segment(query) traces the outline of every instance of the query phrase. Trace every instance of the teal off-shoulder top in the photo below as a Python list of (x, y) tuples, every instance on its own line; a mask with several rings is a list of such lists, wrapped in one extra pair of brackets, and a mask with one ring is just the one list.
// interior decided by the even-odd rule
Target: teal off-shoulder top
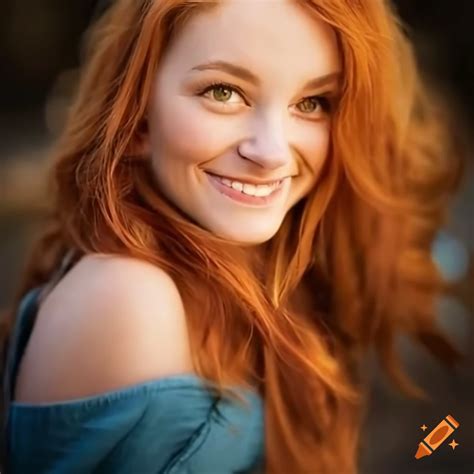
[(104, 474), (108, 473), (127, 474), (227, 474), (263, 472), (264, 431), (262, 398), (256, 393), (240, 386), (236, 389), (250, 402), (248, 408), (235, 402), (219, 398), (205, 387), (203, 379), (193, 374), (170, 376), (93, 396), (65, 401), (39, 404), (12, 401), (12, 392), (20, 360), (33, 327), (38, 305), (39, 287), (30, 291), (22, 300), (10, 341), (3, 379), (3, 394), (7, 404), (6, 417), (4, 421), (8, 474)]

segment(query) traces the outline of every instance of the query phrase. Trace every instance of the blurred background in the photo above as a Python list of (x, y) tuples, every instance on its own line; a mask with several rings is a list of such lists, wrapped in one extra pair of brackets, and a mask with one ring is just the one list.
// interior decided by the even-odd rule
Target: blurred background
[[(64, 120), (71, 93), (76, 83), (81, 51), (81, 37), (93, 17), (103, 7), (93, 0), (25, 0), (21, 1), (3, 0), (0, 24), (0, 308), (10, 302), (30, 244), (40, 230), (44, 218), (48, 151)], [(462, 188), (453, 203), (449, 221), (433, 244), (433, 256), (449, 283), (449, 291), (438, 302), (438, 320), (461, 350), (468, 355), (466, 366), (451, 372), (439, 365), (424, 352), (409, 341), (400, 338), (399, 345), (403, 361), (408, 372), (434, 399), (428, 403), (404, 399), (386, 381), (374, 359), (368, 366), (374, 382), (373, 395), (364, 437), (364, 451), (361, 463), (361, 474), (400, 473), (474, 473), (474, 365), (473, 361), (474, 267), (473, 263), (474, 245), (474, 187), (473, 160), (470, 156)], [(471, 20), (474, 14), (474, 2), (463, 0), (457, 2), (397, 0), (396, 5), (414, 42), (421, 67), (447, 96), (459, 113), (459, 124), (470, 134), (474, 120), (473, 62), (474, 37), (471, 32)], [(445, 443), (431, 456), (415, 461), (414, 455), (419, 441), (427, 435), (420, 428), (424, 423), (430, 431), (449, 413), (461, 424), (452, 437), (460, 444), (454, 449)]]

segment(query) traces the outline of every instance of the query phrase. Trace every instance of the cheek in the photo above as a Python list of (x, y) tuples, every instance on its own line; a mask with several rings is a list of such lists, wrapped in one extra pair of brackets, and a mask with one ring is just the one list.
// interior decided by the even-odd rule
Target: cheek
[(221, 117), (214, 116), (202, 106), (197, 98), (181, 97), (175, 97), (171, 100), (163, 100), (155, 110), (150, 133), (152, 137), (152, 145), (155, 150), (159, 147), (174, 156), (178, 155), (188, 162), (193, 163), (210, 160), (219, 155), (232, 141), (232, 127)]
[(295, 183), (294, 192), (295, 193), (289, 205), (292, 205), (311, 191), (317, 183), (321, 173), (323, 166), (328, 158), (329, 153), (330, 135), (330, 128), (322, 123), (321, 126), (314, 127), (310, 130), (306, 130), (301, 136), (301, 143), (300, 151), (303, 158), (304, 158), (300, 176)]
[(321, 123), (321, 124), (311, 130), (312, 131), (307, 130), (302, 139), (303, 156), (305, 156), (305, 160), (311, 174), (316, 178), (320, 171), (328, 155), (330, 140), (330, 127), (329, 123)]

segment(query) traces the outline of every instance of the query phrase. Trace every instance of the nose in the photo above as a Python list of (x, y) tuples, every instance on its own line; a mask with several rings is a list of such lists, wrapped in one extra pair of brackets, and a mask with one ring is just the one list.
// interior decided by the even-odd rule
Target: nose
[(291, 152), (286, 135), (283, 119), (276, 114), (270, 114), (256, 123), (252, 123), (251, 129), (254, 131), (252, 138), (241, 142), (238, 148), (239, 155), (253, 162), (263, 168), (270, 169), (276, 169), (288, 165), (292, 157)]

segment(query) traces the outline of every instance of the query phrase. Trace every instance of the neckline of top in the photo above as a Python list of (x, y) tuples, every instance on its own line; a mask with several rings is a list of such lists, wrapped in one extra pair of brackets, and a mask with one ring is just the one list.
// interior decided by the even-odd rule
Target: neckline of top
[[(44, 408), (58, 408), (77, 405), (88, 404), (99, 401), (120, 399), (129, 397), (138, 393), (145, 394), (158, 391), (163, 392), (184, 389), (200, 389), (201, 394), (212, 398), (211, 392), (206, 385), (206, 379), (195, 373), (185, 373), (166, 376), (116, 389), (110, 390), (96, 394), (78, 398), (41, 403), (31, 402), (11, 401), (11, 408), (39, 409)], [(249, 397), (260, 399), (260, 395), (248, 388), (235, 385), (233, 388)]]

